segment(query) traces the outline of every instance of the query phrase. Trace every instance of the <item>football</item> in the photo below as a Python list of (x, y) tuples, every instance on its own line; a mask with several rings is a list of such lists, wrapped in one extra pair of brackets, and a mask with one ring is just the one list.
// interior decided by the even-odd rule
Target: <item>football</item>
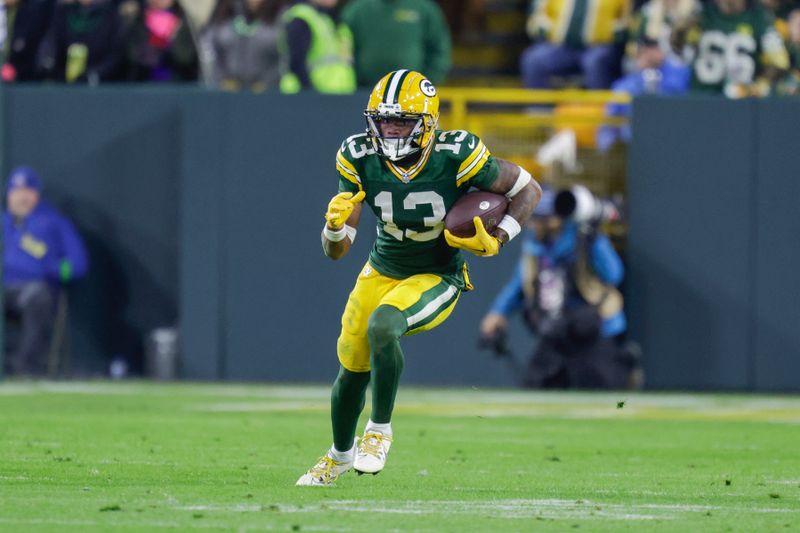
[(483, 191), (474, 191), (467, 194), (455, 202), (447, 213), (445, 219), (445, 228), (458, 237), (471, 237), (475, 235), (475, 229), (473, 219), (476, 215), (481, 218), (487, 232), (491, 233), (502, 219), (506, 213), (509, 201), (504, 195)]

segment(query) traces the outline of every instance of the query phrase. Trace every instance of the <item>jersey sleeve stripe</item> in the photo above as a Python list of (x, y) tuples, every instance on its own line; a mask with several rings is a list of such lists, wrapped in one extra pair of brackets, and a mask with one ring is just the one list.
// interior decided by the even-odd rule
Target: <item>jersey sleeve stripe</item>
[(342, 177), (351, 182), (355, 184), (359, 185), (359, 189), (361, 186), (361, 182), (360, 178), (357, 174), (352, 172), (344, 166), (337, 160), (336, 167)]
[(479, 172), (487, 162), (490, 155), (489, 151), (484, 147), (479, 156), (474, 160), (472, 164), (457, 176), (457, 186), (461, 186), (465, 182), (469, 180)]
[(338, 163), (339, 163), (347, 169), (354, 175), (358, 176), (358, 172), (352, 163), (345, 158), (341, 151), (338, 151), (336, 158)]
[(476, 146), (470, 154), (461, 164), (458, 170), (459, 174), (459, 178), (462, 172), (473, 163), (476, 158), (480, 155), (485, 146), (483, 142), (479, 141), (478, 145)]

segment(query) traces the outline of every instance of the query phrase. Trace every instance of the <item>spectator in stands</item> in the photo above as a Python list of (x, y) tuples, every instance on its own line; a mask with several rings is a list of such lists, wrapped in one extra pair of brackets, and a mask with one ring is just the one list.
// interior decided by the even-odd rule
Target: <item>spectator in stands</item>
[(355, 66), (358, 86), (372, 88), (386, 72), (402, 69), (408, 69), (422, 72), (436, 85), (443, 83), (451, 64), (451, 43), (449, 30), (441, 9), (433, 0), (351, 0), (342, 11), (342, 21), (349, 26), (353, 35)]
[[(281, 19), (282, 31), (280, 44), (282, 74), (280, 84), (281, 92), (291, 94), (310, 89), (321, 93), (338, 94), (346, 94), (354, 92), (356, 88), (356, 77), (352, 62), (352, 34), (346, 25), (338, 23), (335, 10), (338, 0), (301, 0), (295, 2), (283, 15)], [(393, 46), (390, 42), (383, 46)]]
[(5, 60), (2, 76), (4, 81), (31, 81), (37, 79), (37, 53), (43, 37), (47, 31), (55, 5), (55, 0), (6, 0), (5, 4), (8, 29)]
[[(481, 346), (495, 349), (498, 355), (508, 354), (504, 342), (510, 315), (522, 310), (527, 324), (538, 340), (524, 377), (524, 386), (542, 388), (626, 388), (640, 384), (641, 377), (636, 353), (632, 346), (621, 341), (627, 326), (622, 297), (616, 287), (623, 279), (623, 264), (609, 239), (599, 227), (599, 220), (564, 219), (556, 213), (557, 198), (552, 190), (545, 190), (532, 218), (523, 246), (521, 261), (511, 280), (499, 293), (480, 326)], [(592, 194), (582, 188), (590, 199)]]
[[(612, 84), (612, 91), (626, 93), (633, 97), (644, 94), (676, 95), (688, 92), (691, 73), (689, 67), (679, 59), (667, 56), (659, 41), (642, 35), (638, 41), (635, 69), (630, 73)], [(631, 137), (630, 122), (622, 126), (612, 125), (603, 125), (598, 129), (596, 143), (599, 151), (606, 152), (618, 141), (628, 143)], [(630, 104), (613, 103), (606, 106), (606, 117), (630, 117)]]
[(566, 0), (541, 0), (529, 17), (527, 27), (529, 36), (536, 41), (521, 56), (521, 69), (524, 87), (542, 89), (551, 87), (551, 76), (583, 75), (583, 86), (589, 89), (607, 89), (621, 72), (620, 65), (628, 33), (631, 7), (630, 0), (588, 0), (579, 3)]
[(210, 22), (200, 39), (209, 83), (213, 86), (229, 90), (245, 89), (255, 92), (278, 88), (280, 77), (278, 41), (279, 29), (278, 19), (279, 11), (284, 5), (283, 0), (220, 0), (213, 13)]
[(113, 0), (62, 0), (56, 7), (48, 33), (39, 52), (41, 59), (39, 66), (44, 78), (53, 80), (94, 84), (101, 82), (125, 79), (126, 42), (128, 38), (129, 28), (117, 2)]
[(145, 8), (137, 17), (133, 25), (128, 46), (128, 56), (131, 79), (139, 81), (189, 81), (196, 80), (198, 75), (198, 61), (195, 45), (188, 21), (180, 5), (174, 0), (147, 0)]
[(656, 41), (662, 49), (668, 58), (688, 63), (690, 59), (677, 55), (672, 48), (670, 39), (673, 27), (684, 25), (700, 11), (700, 5), (698, 0), (649, 0), (640, 10), (634, 23), (634, 31), (629, 42), (629, 57), (636, 57), (638, 44), (643, 40)]
[(677, 51), (688, 45), (693, 55), (691, 89), (697, 92), (724, 94), (731, 98), (766, 95), (770, 93), (773, 82), (789, 68), (789, 57), (781, 37), (774, 25), (774, 17), (758, 4), (748, 4), (748, 0), (714, 0), (702, 5), (702, 9), (698, 16), (683, 26), (675, 28), (672, 34), (673, 46)]
[(32, 168), (23, 166), (12, 170), (8, 180), (6, 190), (6, 211), (4, 215), (4, 283), (6, 315), (20, 319), (20, 331), (17, 345), (7, 354), (6, 363), (8, 372), (18, 374), (43, 375), (46, 369), (46, 357), (54, 318), (55, 302), (58, 287), (86, 274), (88, 262), (83, 242), (72, 224), (45, 200), (41, 198), (41, 180)]

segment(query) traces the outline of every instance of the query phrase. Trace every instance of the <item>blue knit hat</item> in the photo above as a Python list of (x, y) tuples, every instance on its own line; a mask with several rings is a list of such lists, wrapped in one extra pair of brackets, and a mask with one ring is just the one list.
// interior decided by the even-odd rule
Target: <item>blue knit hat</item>
[(6, 185), (6, 193), (15, 188), (23, 187), (33, 189), (40, 192), (42, 187), (41, 179), (37, 172), (32, 167), (26, 166), (18, 166), (10, 172)]

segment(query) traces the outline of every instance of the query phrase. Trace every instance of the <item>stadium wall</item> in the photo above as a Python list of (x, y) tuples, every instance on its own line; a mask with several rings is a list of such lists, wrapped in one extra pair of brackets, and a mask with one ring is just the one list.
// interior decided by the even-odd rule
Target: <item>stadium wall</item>
[[(323, 208), (337, 188), (332, 156), (344, 136), (364, 130), (361, 114), (366, 96), (340, 97), (230, 94), (183, 88), (78, 88), (7, 86), (4, 90), (4, 176), (12, 165), (29, 162), (45, 175), (47, 194), (75, 221), (88, 241), (93, 262), (90, 276), (71, 290), (73, 369), (79, 374), (102, 373), (115, 353), (140, 362), (144, 335), (152, 328), (179, 324), (181, 335), (181, 377), (205, 379), (329, 382), (336, 373), (335, 343), (341, 310), (374, 236), (373, 218), (363, 219), (356, 246), (346, 258), (334, 263), (321, 254), (319, 239)], [(673, 100), (643, 99), (636, 102), (628, 188), (630, 217), (628, 300), (633, 337), (643, 342), (649, 387), (664, 389), (796, 390), (800, 333), (796, 332), (798, 283), (790, 273), (799, 253), (791, 238), (799, 232), (796, 214), (798, 152), (792, 143), (800, 116), (800, 103), (786, 100), (734, 102), (700, 99)], [(404, 340), (408, 358), (404, 379), (407, 383), (488, 386), (513, 385), (520, 369), (476, 349), (478, 322), (516, 264), (518, 241), (499, 257), (470, 260), (476, 291), (464, 294), (452, 317), (440, 329)], [(517, 359), (527, 358), (533, 343), (519, 323), (510, 340)]]
[(632, 335), (642, 341), (649, 387), (659, 388), (797, 391), (800, 385), (796, 377), (800, 372), (800, 306), (800, 281), (794, 272), (800, 258), (800, 248), (795, 244), (800, 226), (796, 201), (800, 192), (800, 152), (797, 148), (797, 126), (800, 122), (800, 100), (776, 99), (733, 101), (700, 97), (688, 99), (641, 98), (634, 103), (634, 142), (630, 152), (627, 190), (629, 210), (628, 297)]
[[(48, 196), (75, 221), (89, 245), (92, 261), (90, 276), (71, 289), (72, 370), (80, 375), (105, 373), (110, 359), (118, 353), (141, 366), (143, 338), (153, 328), (178, 324), (181, 332), (181, 376), (192, 379), (210, 379), (330, 382), (339, 367), (334, 353), (341, 311), (374, 237), (374, 217), (365, 216), (354, 248), (347, 257), (334, 263), (322, 255), (319, 235), (325, 206), (337, 188), (338, 175), (333, 166), (335, 152), (345, 136), (364, 131), (362, 112), (366, 96), (340, 97), (231, 94), (181, 88), (79, 88), (6, 86), (5, 91), (6, 135), (4, 177), (11, 166), (25, 162), (42, 170)], [(466, 294), (446, 325), (431, 333), (406, 339), (408, 358), (404, 381), (416, 383), (506, 385), (515, 383), (517, 368), (476, 349), (477, 326), (493, 297), (512, 272), (519, 249), (516, 241), (502, 258), (470, 261), (477, 290)], [(511, 338), (519, 356), (527, 356), (532, 341), (520, 326)]]

